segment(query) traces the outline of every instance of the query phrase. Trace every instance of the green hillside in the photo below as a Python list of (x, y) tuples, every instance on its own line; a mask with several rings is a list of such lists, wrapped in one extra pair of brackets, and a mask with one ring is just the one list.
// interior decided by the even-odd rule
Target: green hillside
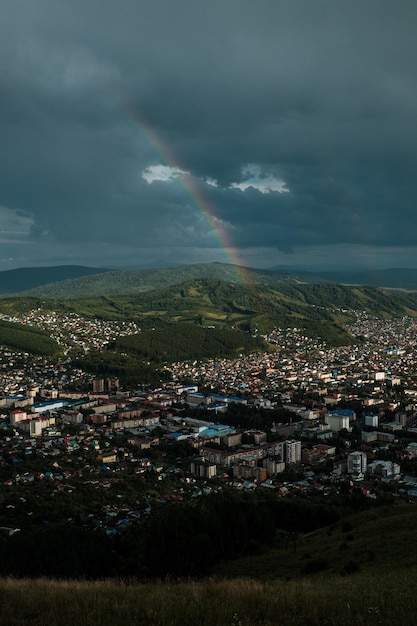
[(121, 337), (116, 341), (113, 347), (115, 350), (155, 362), (196, 359), (224, 356), (235, 356), (239, 353), (253, 351), (265, 346), (261, 340), (255, 338), (248, 334), (228, 329), (205, 328), (200, 326), (181, 323), (166, 324), (154, 330), (144, 331), (136, 335)]
[(146, 384), (158, 386), (161, 380), (167, 380), (170, 374), (160, 366), (180, 360), (203, 359), (221, 357), (232, 357), (244, 352), (251, 352), (267, 348), (262, 340), (240, 331), (223, 328), (218, 329), (183, 323), (159, 323), (157, 327), (130, 336), (120, 337), (104, 351), (92, 351), (87, 355), (76, 359), (73, 363), (96, 375), (113, 375), (118, 377), (122, 384), (129, 387)]
[(150, 315), (174, 321), (185, 321), (205, 325), (236, 327), (254, 333), (268, 332), (275, 327), (300, 326), (313, 336), (321, 336), (331, 343), (350, 343), (351, 339), (340, 325), (347, 319), (346, 315), (332, 312), (324, 309), (318, 309), (302, 299), (300, 293), (287, 291), (286, 283), (281, 283), (276, 286), (253, 286), (249, 288), (213, 279), (196, 279), (164, 289), (155, 290), (142, 294), (130, 302), (145, 316)]
[(381, 315), (386, 314), (391, 315), (402, 314), (408, 308), (414, 308), (417, 303), (417, 292), (404, 292), (368, 286), (350, 286), (339, 284), (292, 284), (280, 285), (279, 289), (283, 294), (311, 305), (326, 307), (330, 306), (358, 310), (365, 310)]
[(352, 344), (353, 338), (349, 336), (344, 327), (351, 318), (353, 309), (388, 318), (405, 315), (417, 316), (417, 292), (398, 291), (378, 288), (340, 285), (325, 283), (318, 284), (279, 282), (272, 284), (260, 284), (252, 283), (245, 286), (236, 283), (210, 278), (194, 278), (178, 284), (135, 294), (93, 296), (80, 298), (0, 297), (0, 312), (11, 315), (32, 309), (53, 310), (59, 313), (74, 312), (85, 317), (109, 320), (134, 320), (144, 330), (156, 327), (168, 322), (185, 322), (204, 327), (235, 328), (254, 334), (268, 333), (275, 327), (301, 327), (307, 335), (322, 338), (332, 345)]
[(34, 327), (10, 322), (0, 321), (0, 345), (14, 350), (26, 352), (42, 356), (52, 356), (58, 353), (59, 349), (58, 345), (46, 332)]
[(416, 565), (417, 555), (417, 511), (413, 505), (392, 505), (373, 508), (348, 516), (344, 516), (333, 525), (310, 532), (289, 535), (287, 545), (282, 545), (263, 554), (248, 556), (219, 564), (214, 571), (215, 576), (228, 579), (242, 576), (245, 571), (249, 577), (265, 580), (273, 580), (277, 578), (295, 580), (320, 574), (337, 577), (360, 572), (375, 575), (380, 571), (389, 572), (393, 578), (401, 572)]
[(170, 374), (166, 371), (158, 369), (157, 364), (153, 362), (147, 361), (133, 354), (125, 354), (112, 350), (107, 350), (103, 351), (91, 351), (87, 356), (76, 356), (73, 360), (73, 366), (80, 367), (92, 374), (100, 376), (114, 376), (118, 377), (122, 385), (128, 388), (137, 388), (138, 386), (147, 385), (154, 387), (159, 386), (162, 381), (166, 381), (170, 379)]

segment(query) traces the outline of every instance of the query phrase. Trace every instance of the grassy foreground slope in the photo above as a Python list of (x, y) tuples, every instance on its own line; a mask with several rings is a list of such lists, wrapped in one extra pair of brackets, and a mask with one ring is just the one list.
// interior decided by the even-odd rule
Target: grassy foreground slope
[(57, 626), (95, 626), (103, 624), (107, 626), (270, 626), (375, 625), (414, 624), (417, 611), (417, 566), (391, 577), (388, 571), (370, 575), (358, 574), (346, 578), (316, 577), (294, 582), (282, 580), (261, 582), (245, 578), (225, 581), (175, 582), (140, 584), (126, 584), (120, 581), (88, 582), (50, 581), (43, 579), (34, 581), (6, 579), (0, 581), (1, 604), (0, 609), (0, 622), (9, 626)]
[(367, 510), (341, 520), (329, 527), (298, 537), (296, 546), (290, 533), (287, 547), (227, 563), (227, 570), (218, 568), (212, 577), (202, 580), (166, 580), (153, 583), (115, 580), (88, 581), (69, 581), (0, 579), (0, 623), (15, 626), (26, 624), (49, 626), (92, 626), (98, 624), (113, 626), (221, 625), (262, 626), (303, 626), (367, 624), (415, 624), (417, 612), (417, 524), (417, 513), (414, 505), (392, 505)]

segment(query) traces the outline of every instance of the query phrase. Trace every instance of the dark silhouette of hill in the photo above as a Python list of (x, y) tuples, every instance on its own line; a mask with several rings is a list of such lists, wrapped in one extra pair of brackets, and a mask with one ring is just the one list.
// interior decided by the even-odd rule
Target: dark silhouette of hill
[(106, 269), (72, 265), (64, 265), (62, 266), (24, 268), (0, 271), (0, 295), (8, 295), (18, 293), (36, 288), (46, 284), (64, 281), (92, 274), (96, 275), (110, 271)]

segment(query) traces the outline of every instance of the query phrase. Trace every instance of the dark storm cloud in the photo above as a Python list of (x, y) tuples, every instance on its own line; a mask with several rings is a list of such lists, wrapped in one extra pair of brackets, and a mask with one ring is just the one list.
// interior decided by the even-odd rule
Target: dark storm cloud
[[(0, 203), (2, 224), (20, 214), (17, 244), (5, 241), (0, 263), (39, 264), (72, 258), (99, 263), (105, 249), (109, 262), (125, 264), (173, 255), (178, 260), (199, 260), (212, 259), (218, 240), (193, 197), (196, 189), (235, 245), (256, 262), (255, 250), (263, 249), (258, 261), (280, 259), (279, 250), (286, 254), (305, 251), (307, 264), (310, 247), (342, 245), (346, 255), (359, 244), (383, 251), (388, 264), (390, 246), (409, 247), (412, 258), (417, 217), (415, 196), (417, 73), (417, 46), (414, 30), (417, 9), (412, 1), (340, 2), (301, 0), (295, 3), (236, 0), (225, 2), (103, 0), (39, 1), (25, 0), (3, 4), (0, 25)], [(187, 171), (190, 178), (148, 182), (142, 175), (150, 166), (175, 166)], [(274, 180), (285, 185), (285, 192), (262, 193)], [(19, 242), (28, 250), (16, 252)]]

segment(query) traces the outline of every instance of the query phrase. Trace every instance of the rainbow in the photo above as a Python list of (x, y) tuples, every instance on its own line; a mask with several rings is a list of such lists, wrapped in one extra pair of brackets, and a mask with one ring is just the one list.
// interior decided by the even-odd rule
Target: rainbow
[(246, 286), (253, 282), (250, 278), (246, 269), (242, 263), (238, 252), (225, 228), (208, 201), (204, 196), (194, 177), (187, 172), (186, 168), (181, 165), (169, 146), (164, 142), (160, 138), (149, 126), (138, 112), (130, 107), (128, 109), (129, 119), (133, 122), (147, 142), (164, 162), (164, 164), (174, 169), (180, 182), (191, 200), (193, 205), (197, 210), (214, 234), (228, 262), (231, 266), (238, 282)]

